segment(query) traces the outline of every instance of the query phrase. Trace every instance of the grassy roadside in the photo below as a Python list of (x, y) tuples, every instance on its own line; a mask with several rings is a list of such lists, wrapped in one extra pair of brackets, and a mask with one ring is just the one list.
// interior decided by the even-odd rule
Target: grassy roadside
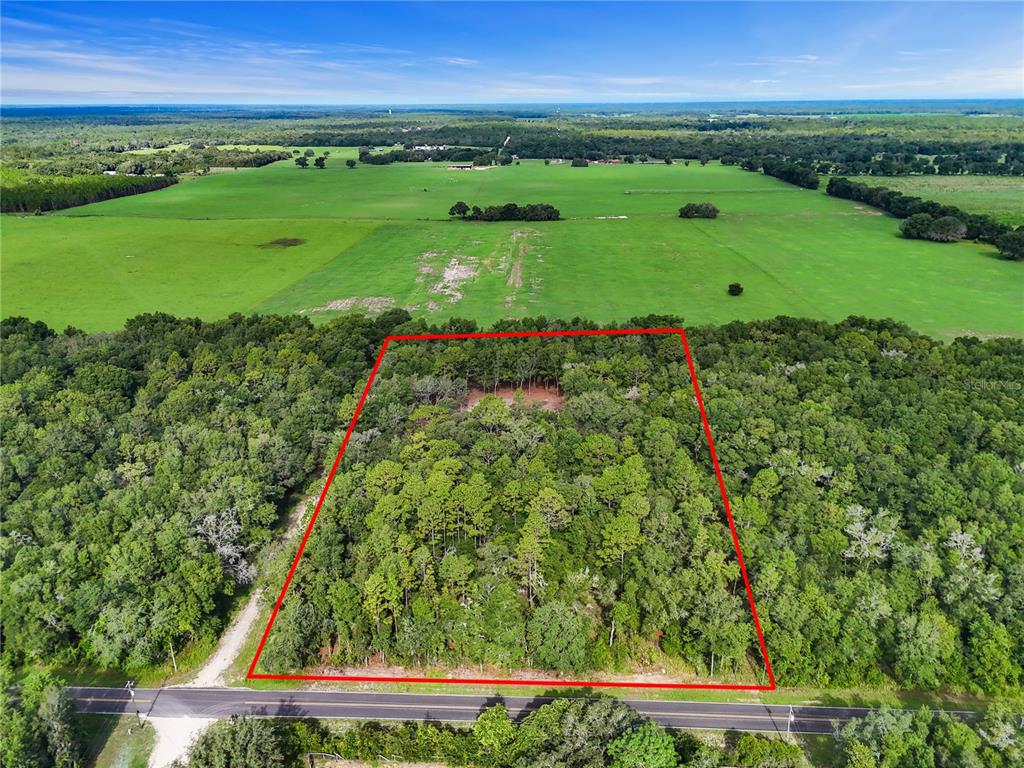
[(83, 745), (84, 765), (90, 768), (146, 768), (155, 743), (155, 733), (153, 727), (133, 716), (84, 715), (81, 720), (86, 736)]

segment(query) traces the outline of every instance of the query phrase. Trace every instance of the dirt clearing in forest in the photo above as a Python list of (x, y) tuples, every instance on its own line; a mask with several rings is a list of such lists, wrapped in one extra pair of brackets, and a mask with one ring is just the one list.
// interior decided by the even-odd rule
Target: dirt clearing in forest
[(464, 408), (466, 410), (473, 410), (486, 395), (495, 395), (510, 405), (514, 404), (518, 394), (525, 405), (538, 406), (544, 410), (561, 410), (564, 406), (565, 397), (557, 387), (539, 386), (523, 388), (516, 388), (509, 386), (503, 386), (495, 390), (485, 390), (478, 388), (470, 389)]

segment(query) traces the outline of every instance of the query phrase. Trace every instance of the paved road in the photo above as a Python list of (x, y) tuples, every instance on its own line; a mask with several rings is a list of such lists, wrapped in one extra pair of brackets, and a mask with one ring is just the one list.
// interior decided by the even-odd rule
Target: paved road
[[(283, 717), (341, 718), (375, 720), (425, 720), (464, 722), (475, 720), (483, 708), (502, 701), (513, 717), (523, 716), (552, 699), (543, 697), (509, 697), (465, 695), (372, 693), (300, 690), (286, 691), (257, 691), (241, 688), (185, 688), (135, 689), (133, 699), (125, 689), (74, 687), (68, 690), (83, 712), (102, 714), (140, 714), (152, 717), (180, 717), (221, 718), (244, 714)], [(769, 732), (786, 732), (791, 709), (784, 705), (745, 704), (706, 702), (628, 700), (629, 704), (643, 714), (668, 727)], [(868, 710), (857, 708), (798, 706), (793, 708), (792, 733), (833, 734), (836, 725), (864, 715)]]

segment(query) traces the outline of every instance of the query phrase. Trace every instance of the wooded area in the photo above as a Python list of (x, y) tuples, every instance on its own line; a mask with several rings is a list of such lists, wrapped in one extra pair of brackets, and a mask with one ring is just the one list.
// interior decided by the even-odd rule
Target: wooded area
[(56, 176), (29, 174), (6, 170), (0, 176), (0, 211), (14, 213), (30, 213), (56, 210), (162, 189), (178, 182), (175, 176), (121, 176), (99, 175)]
[[(750, 618), (742, 600), (678, 337), (395, 344), (386, 361), (266, 651), (274, 668), (359, 661), (376, 653), (390, 660), (613, 671), (670, 657), (699, 674), (749, 670)], [(1024, 345), (1019, 340), (963, 338), (945, 346), (893, 322), (852, 318), (840, 324), (782, 318), (689, 332), (775, 672), (786, 685), (875, 685), (997, 692), (1020, 690), (1024, 626), (1022, 503)], [(38, 323), (5, 321), (3, 342), (6, 540), (3, 558), (4, 656), (13, 661), (79, 661), (129, 668), (168, 658), (171, 648), (220, 630), (229, 596), (254, 576), (253, 559), (295, 492), (322, 486), (315, 478), (333, 452), (384, 334), (429, 330), (396, 310), (372, 319), (346, 317), (316, 328), (300, 317), (233, 318), (214, 323), (142, 315), (117, 334), (54, 333)], [(563, 410), (538, 411), (488, 398), (471, 411), (460, 410), (466, 387), (531, 384), (557, 385), (566, 397)], [(547, 320), (504, 323), (501, 330), (565, 327)], [(454, 320), (437, 330), (462, 333), (475, 325)], [(675, 318), (646, 318), (640, 327), (677, 322)]]

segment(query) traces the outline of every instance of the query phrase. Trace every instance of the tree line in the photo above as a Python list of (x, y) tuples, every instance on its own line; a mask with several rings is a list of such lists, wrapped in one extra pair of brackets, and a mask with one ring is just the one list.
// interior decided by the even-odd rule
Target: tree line
[(471, 221), (555, 221), (560, 219), (560, 211), (552, 205), (539, 203), (519, 205), (511, 202), (501, 205), (493, 205), (482, 208), (477, 205), (470, 206), (464, 201), (457, 201), (449, 210), (448, 215)]
[(215, 167), (239, 168), (248, 167), (260, 167), (290, 157), (284, 150), (259, 150), (229, 149), (195, 143), (187, 147), (163, 149), (146, 153), (88, 150), (69, 148), (62, 151), (45, 152), (18, 147), (4, 147), (5, 167), (28, 171), (41, 176), (62, 176), (69, 177), (99, 175), (106, 171), (114, 171), (121, 175), (150, 176), (159, 174), (176, 175), (187, 173), (204, 173)]
[(826, 191), (830, 196), (862, 202), (885, 211), (902, 220), (901, 231), (904, 237), (946, 242), (968, 239), (995, 245), (1003, 257), (1012, 260), (1024, 260), (1024, 228), (1013, 228), (986, 214), (970, 214), (957, 207), (906, 195), (898, 191), (884, 187), (864, 184), (840, 177), (829, 179)]
[[(630, 116), (562, 114), (556, 122), (537, 114), (462, 110), (430, 114), (407, 112), (391, 116), (376, 112), (280, 110), (257, 114), (243, 109), (213, 113), (175, 112), (173, 118), (140, 110), (105, 109), (94, 114), (75, 109), (65, 114), (7, 118), (3, 150), (6, 167), (30, 168), (40, 162), (42, 172), (99, 172), (125, 160), (124, 152), (139, 148), (166, 149), (181, 142), (197, 149), (234, 144), (296, 146), (398, 146), (411, 153), (417, 145), (443, 145), (493, 154), (512, 136), (500, 159), (513, 152), (521, 157), (607, 159), (628, 155), (683, 159), (718, 159), (734, 165), (745, 158), (771, 156), (811, 165), (819, 174), (852, 175), (958, 174), (1024, 175), (1024, 148), (1016, 118), (1002, 116), (977, 120), (961, 114), (889, 116), (883, 134), (875, 117), (835, 114), (794, 119), (780, 114), (760, 116), (638, 113)], [(57, 166), (68, 168), (81, 160), (90, 165), (74, 171), (52, 171)], [(914, 112), (928, 112), (927, 105), (914, 104)], [(992, 104), (993, 112), (1006, 112), (1005, 105)], [(475, 162), (468, 154), (457, 161)]]
[(975, 721), (964, 721), (954, 715), (933, 712), (924, 706), (916, 712), (882, 707), (846, 724), (837, 733), (840, 768), (883, 768), (901, 766), (912, 768), (1011, 768), (1024, 765), (1024, 735), (1019, 716), (1006, 704), (994, 704)]
[(771, 157), (748, 159), (743, 161), (739, 164), (744, 170), (753, 171), (761, 170), (764, 174), (807, 189), (817, 189), (819, 185), (819, 175), (813, 168), (798, 162), (791, 162), (783, 159)]
[(443, 149), (439, 147), (428, 150), (415, 150), (411, 144), (406, 148), (376, 152), (370, 147), (364, 146), (359, 148), (359, 161), (366, 164), (379, 165), (385, 165), (397, 162), (440, 162), (444, 161), (451, 162), (472, 163), (480, 165), (491, 165), (495, 157), (495, 153), (471, 147), (448, 146)]
[[(416, 133), (419, 143), (495, 148), (512, 136), (504, 151), (525, 158), (577, 158), (589, 160), (605, 160), (631, 155), (659, 158), (719, 160), (727, 164), (737, 164), (747, 158), (773, 157), (810, 166), (819, 174), (876, 175), (938, 174), (1024, 175), (1024, 141), (928, 140), (866, 134), (834, 135), (826, 133), (802, 135), (768, 130), (761, 132), (732, 131), (679, 133), (651, 132), (645, 135), (622, 135), (617, 132), (604, 133), (572, 124), (556, 127), (533, 123), (490, 123), (477, 121), (426, 127)], [(273, 136), (274, 141), (312, 146), (376, 146), (407, 142), (407, 133), (398, 127), (384, 127), (371, 130), (349, 131), (305, 131), (292, 136)], [(410, 147), (390, 153), (368, 153), (369, 158), (390, 155), (389, 159), (375, 162), (415, 161), (428, 155), (438, 159), (472, 162), (470, 154), (444, 157), (437, 151), (418, 153)]]
[(724, 747), (690, 733), (668, 731), (621, 702), (608, 698), (560, 698), (545, 704), (516, 723), (500, 702), (483, 710), (469, 729), (433, 723), (361, 723), (337, 732), (311, 720), (286, 721), (245, 718), (217, 723), (200, 735), (181, 768), (233, 765), (238, 755), (248, 755), (249, 764), (273, 768), (296, 768), (307, 765), (303, 756), (311, 753), (351, 760), (411, 762), (439, 762), (449, 766), (475, 766), (479, 768), (675, 768), (728, 765), (756, 768), (803, 768), (807, 764), (798, 745), (753, 734), (743, 734)]
[(162, 189), (177, 183), (176, 176), (119, 176), (97, 175), (54, 176), (5, 171), (0, 177), (0, 211), (7, 213), (30, 213), (57, 210)]

